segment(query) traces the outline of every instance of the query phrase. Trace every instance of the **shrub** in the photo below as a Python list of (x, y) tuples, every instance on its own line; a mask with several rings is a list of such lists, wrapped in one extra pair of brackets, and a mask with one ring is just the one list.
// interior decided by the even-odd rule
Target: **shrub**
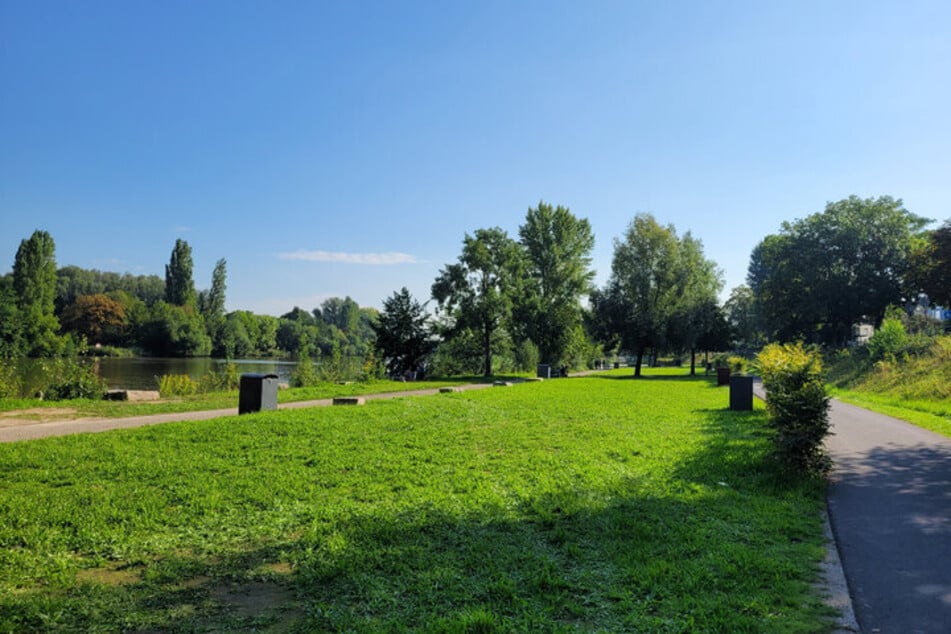
[(382, 379), (385, 375), (385, 367), (381, 361), (376, 356), (373, 348), (369, 347), (361, 367), (359, 375), (359, 380), (368, 382)]
[(823, 449), (823, 442), (829, 431), (829, 400), (823, 380), (821, 361), (818, 353), (805, 350), (801, 344), (772, 344), (763, 349), (757, 359), (764, 386), (768, 394), (767, 407), (770, 427), (774, 430), (775, 455), (787, 467), (801, 474), (824, 472), (829, 468), (830, 462)]
[(186, 396), (196, 394), (199, 389), (199, 383), (186, 374), (180, 374), (176, 375), (163, 375), (159, 382), (159, 391), (161, 397), (166, 398), (176, 396)]
[(319, 381), (312, 362), (307, 350), (302, 350), (299, 355), (297, 364), (291, 374), (290, 379), (290, 387), (307, 387), (316, 385)]
[(540, 361), (540, 353), (538, 347), (529, 339), (525, 339), (516, 347), (515, 354), (516, 367), (519, 371), (526, 372), (535, 372)]
[(748, 372), (750, 364), (746, 358), (735, 355), (726, 357), (726, 367), (730, 368), (732, 374), (742, 375)]
[(202, 393), (238, 390), (240, 383), (240, 377), (237, 370), (237, 366), (233, 363), (228, 363), (222, 370), (209, 372), (200, 378), (196, 387), (196, 391)]
[(878, 330), (869, 338), (868, 347), (872, 361), (885, 360), (894, 360), (897, 355), (901, 353), (907, 344), (908, 338), (905, 328), (901, 320), (896, 318), (885, 318)]

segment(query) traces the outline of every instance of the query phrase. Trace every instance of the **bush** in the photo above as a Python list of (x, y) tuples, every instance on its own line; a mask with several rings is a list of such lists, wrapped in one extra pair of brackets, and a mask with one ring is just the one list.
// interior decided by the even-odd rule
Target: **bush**
[(197, 392), (204, 393), (222, 391), (229, 391), (238, 390), (240, 383), (240, 377), (237, 370), (237, 366), (233, 363), (228, 363), (222, 370), (209, 372), (200, 378), (196, 387)]
[(199, 390), (199, 383), (194, 380), (187, 374), (180, 374), (178, 375), (163, 375), (159, 382), (159, 388), (160, 396), (164, 398), (179, 396), (186, 396), (196, 394)]
[(903, 324), (901, 320), (896, 318), (885, 318), (878, 330), (869, 338), (868, 347), (872, 361), (887, 360), (895, 360), (896, 356), (902, 352), (907, 343), (908, 337)]
[(524, 339), (518, 346), (515, 351), (515, 357), (516, 367), (519, 371), (535, 373), (540, 360), (540, 353), (538, 347), (529, 339)]
[(312, 361), (306, 350), (302, 350), (298, 358), (297, 364), (291, 374), (290, 379), (290, 387), (309, 387), (318, 384), (318, 378)]
[(726, 365), (730, 368), (731, 374), (740, 375), (748, 374), (750, 363), (746, 358), (739, 356), (733, 355), (726, 358)]
[(775, 455), (787, 467), (801, 474), (824, 472), (828, 470), (830, 462), (823, 449), (823, 442), (829, 431), (828, 409), (829, 401), (822, 375), (822, 365), (818, 353), (805, 350), (801, 344), (791, 345), (770, 344), (758, 356), (758, 365), (768, 397), (767, 406), (770, 427), (774, 430)]

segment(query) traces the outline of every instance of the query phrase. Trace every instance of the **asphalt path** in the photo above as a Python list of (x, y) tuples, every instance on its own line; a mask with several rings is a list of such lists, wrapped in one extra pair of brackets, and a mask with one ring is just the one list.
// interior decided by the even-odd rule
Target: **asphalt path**
[(828, 498), (829, 515), (848, 583), (856, 616), (863, 633), (951, 633), (951, 439), (899, 420), (833, 400), (830, 415), (833, 434), (826, 443), (834, 464)]

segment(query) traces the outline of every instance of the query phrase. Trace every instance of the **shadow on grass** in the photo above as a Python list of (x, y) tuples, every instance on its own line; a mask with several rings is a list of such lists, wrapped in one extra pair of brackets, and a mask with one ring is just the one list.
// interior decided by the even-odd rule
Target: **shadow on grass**
[[(313, 523), (272, 545), (223, 555), (162, 554), (157, 559), (84, 573), (67, 590), (26, 592), (0, 599), (0, 631), (121, 631), (142, 632), (243, 631), (277, 632), (358, 631), (485, 632), (544, 631), (816, 631), (826, 615), (811, 591), (815, 563), (821, 557), (814, 491), (779, 484), (775, 473), (764, 460), (762, 412), (697, 411), (705, 443), (686, 459), (672, 466), (659, 493), (648, 481), (652, 476), (620, 478), (608, 488), (566, 485), (501, 508), (487, 507), (465, 513), (426, 506), (394, 514), (378, 508), (331, 523)], [(606, 456), (624, 474), (624, 462), (639, 459), (636, 451)]]
[(617, 381), (707, 381), (716, 383), (716, 375), (706, 375), (699, 373), (693, 376), (686, 374), (681, 375), (671, 374), (643, 374), (639, 377), (634, 375), (633, 371), (629, 374), (620, 375), (618, 374), (592, 374), (585, 377), (577, 377), (580, 378), (588, 378)]
[[(889, 444), (875, 448), (863, 455), (843, 455), (835, 458), (835, 467), (829, 507), (831, 520), (840, 544), (843, 563), (852, 583), (862, 589), (856, 605), (859, 622), (865, 626), (873, 624), (885, 631), (945, 631), (951, 619), (951, 575), (948, 570), (946, 553), (951, 553), (951, 508), (948, 503), (951, 474), (951, 443), (897, 447)], [(882, 571), (900, 571), (900, 583)], [(875, 561), (874, 569), (868, 566), (869, 561)]]

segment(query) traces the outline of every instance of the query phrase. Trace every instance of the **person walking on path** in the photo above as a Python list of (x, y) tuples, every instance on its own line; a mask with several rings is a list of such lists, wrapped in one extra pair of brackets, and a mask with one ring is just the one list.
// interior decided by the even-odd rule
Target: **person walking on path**
[(833, 462), (828, 501), (829, 516), (853, 600), (853, 607), (863, 633), (951, 633), (951, 439), (899, 420), (833, 400), (830, 415), (833, 433), (825, 443)]

